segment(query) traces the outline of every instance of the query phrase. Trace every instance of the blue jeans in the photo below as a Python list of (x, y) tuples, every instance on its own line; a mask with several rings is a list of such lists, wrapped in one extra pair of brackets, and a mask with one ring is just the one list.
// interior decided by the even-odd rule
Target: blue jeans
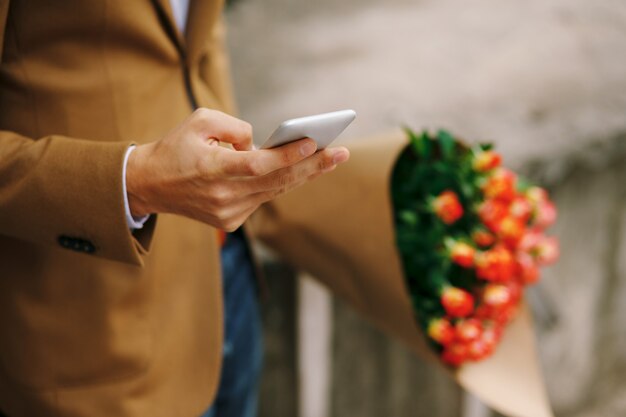
[(262, 331), (258, 303), (256, 282), (253, 267), (245, 240), (241, 231), (229, 234), (222, 250), (222, 263), (225, 321), (225, 334), (222, 370), (218, 391), (214, 404), (200, 417), (253, 417), (257, 416), (258, 392), (258, 381), (262, 366), (263, 349), (262, 344)]

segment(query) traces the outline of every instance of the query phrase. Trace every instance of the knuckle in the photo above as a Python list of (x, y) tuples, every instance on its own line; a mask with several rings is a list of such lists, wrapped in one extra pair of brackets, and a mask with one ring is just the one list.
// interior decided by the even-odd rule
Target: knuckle
[(288, 187), (284, 186), (279, 186), (265, 193), (264, 200), (264, 201), (268, 201), (272, 200), (288, 191)]
[(234, 196), (232, 191), (228, 187), (224, 186), (214, 186), (210, 194), (210, 199), (212, 203), (219, 207), (223, 207), (228, 205), (232, 201)]
[(241, 227), (242, 222), (237, 219), (227, 219), (223, 224), (223, 229), (227, 232), (233, 232), (239, 228), (240, 225)]
[(294, 182), (295, 180), (295, 176), (292, 170), (288, 170), (288, 171), (278, 177), (278, 179), (277, 184), (279, 189), (283, 189)]
[(252, 176), (262, 176), (264, 173), (259, 162), (255, 159), (249, 159), (251, 160), (246, 160), (244, 163), (244, 171), (247, 175)]
[(220, 224), (223, 227), (228, 217), (227, 218), (227, 213), (225, 209), (221, 207), (217, 207), (212, 209), (212, 214), (217, 220)]
[(209, 166), (210, 166), (206, 158), (198, 158), (195, 162), (195, 173), (197, 177), (203, 177), (207, 175), (210, 171)]
[(278, 188), (275, 193), (274, 196), (275, 197), (279, 196), (286, 193), (288, 191), (288, 187), (283, 187), (285, 186)]
[(210, 117), (212, 110), (205, 108), (202, 107), (197, 109), (192, 113), (192, 118), (197, 119), (206, 119)]

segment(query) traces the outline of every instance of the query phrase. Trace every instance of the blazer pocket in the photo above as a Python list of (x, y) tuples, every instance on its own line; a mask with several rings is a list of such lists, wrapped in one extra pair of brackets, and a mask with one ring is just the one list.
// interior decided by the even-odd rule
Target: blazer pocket
[(54, 249), (42, 254), (34, 250), (34, 263), (23, 262), (24, 256), (13, 259), (0, 255), (0, 264), (8, 265), (9, 274), (0, 281), (0, 357), (5, 375), (15, 383), (30, 388), (45, 389), (99, 384), (132, 377), (145, 371), (150, 363), (152, 346), (150, 312), (150, 281), (142, 273), (142, 269), (119, 263)]

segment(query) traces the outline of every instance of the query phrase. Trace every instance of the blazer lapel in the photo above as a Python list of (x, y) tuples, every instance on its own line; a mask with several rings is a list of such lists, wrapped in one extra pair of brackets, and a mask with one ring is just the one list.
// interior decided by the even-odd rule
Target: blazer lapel
[(184, 52), (185, 48), (185, 40), (174, 19), (172, 9), (169, 0), (151, 0), (157, 11), (161, 23), (179, 51)]
[(207, 45), (207, 40), (212, 37), (212, 32), (220, 16), (222, 10), (223, 0), (190, 0), (190, 4), (186, 32), (187, 56), (190, 64), (196, 62), (203, 52), (203, 45)]

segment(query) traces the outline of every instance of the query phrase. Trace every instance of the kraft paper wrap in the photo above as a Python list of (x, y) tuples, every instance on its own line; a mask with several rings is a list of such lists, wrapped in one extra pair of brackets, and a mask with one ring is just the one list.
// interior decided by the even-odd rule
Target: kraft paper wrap
[[(416, 322), (403, 277), (401, 262), (396, 249), (390, 193), (390, 175), (397, 157), (407, 143), (404, 132), (398, 131), (376, 137), (349, 142), (347, 146), (351, 151), (351, 160), (328, 174), (262, 207), (251, 220), (249, 225), (253, 234), (281, 253), (286, 261), (309, 272), (383, 331), (397, 338), (423, 358), (440, 364), (438, 359), (427, 346)], [(504, 338), (493, 356), (481, 362), (464, 366), (452, 374), (459, 384), (497, 411), (512, 417), (552, 417), (536, 352), (531, 317), (525, 305), (517, 317), (506, 329)]]

